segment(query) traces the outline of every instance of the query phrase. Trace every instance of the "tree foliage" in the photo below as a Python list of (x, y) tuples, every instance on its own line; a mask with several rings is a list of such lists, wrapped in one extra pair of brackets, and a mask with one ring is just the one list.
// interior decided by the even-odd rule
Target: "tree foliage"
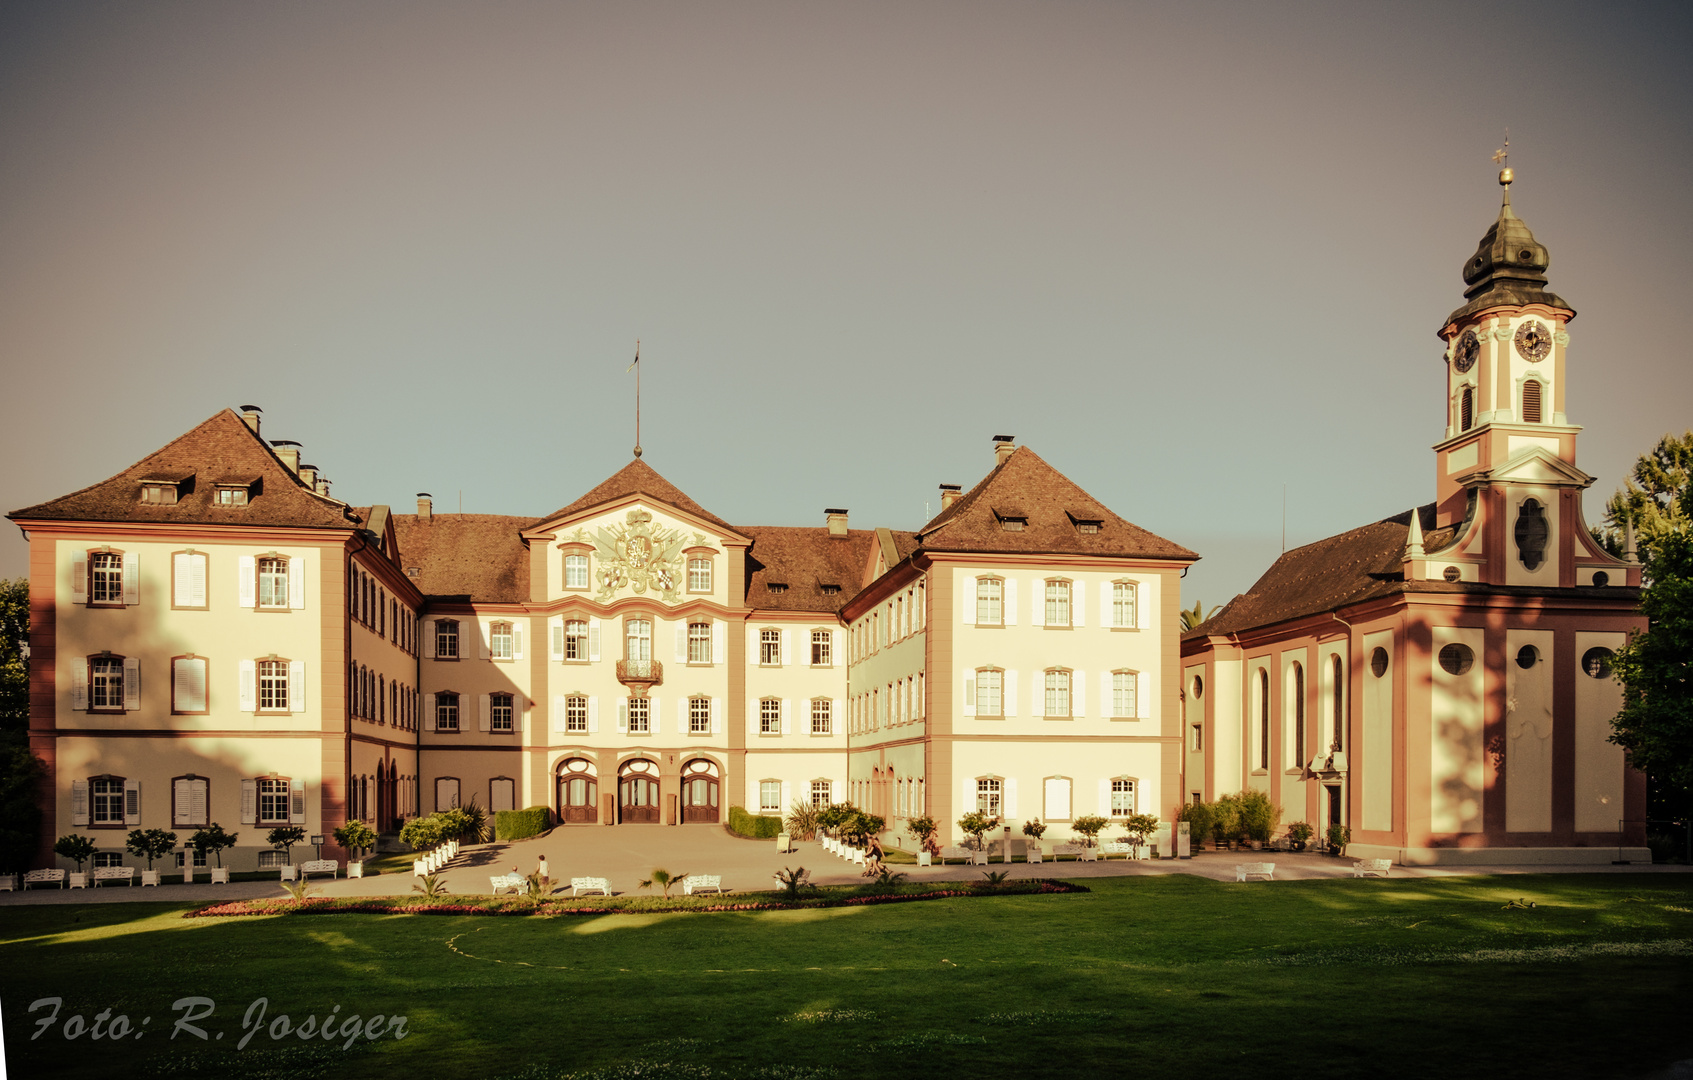
[(38, 800), (40, 783), (45, 774), (44, 766), (23, 741), (0, 741), (0, 871), (21, 869), (35, 858), (39, 843), (42, 818)]
[[(1632, 764), (1671, 788), (1685, 793), (1693, 791), (1693, 534), (1685, 529), (1660, 535), (1649, 554), (1645, 568), (1648, 583), (1642, 591), (1641, 610), (1649, 621), (1648, 630), (1634, 635), (1615, 657), (1612, 670), (1623, 687), (1623, 706), (1612, 722), (1611, 741), (1628, 750)], [(1682, 490), (1682, 505), (1693, 505), (1692, 483)]]
[(126, 848), (129, 853), (139, 858), (146, 858), (148, 871), (153, 869), (154, 861), (164, 857), (172, 852), (177, 842), (177, 833), (155, 828), (146, 830), (134, 829), (127, 835)]
[(1604, 527), (1593, 529), (1595, 538), (1614, 555), (1621, 556), (1624, 550), (1626, 523), (1633, 522), (1640, 559), (1648, 563), (1665, 535), (1688, 533), (1693, 502), (1687, 493), (1693, 478), (1693, 429), (1680, 436), (1665, 434), (1655, 447), (1639, 458), (1624, 485), (1607, 501)]
[(29, 710), (28, 671), (29, 591), (27, 579), (0, 579), (0, 731), (22, 737), (28, 730)]

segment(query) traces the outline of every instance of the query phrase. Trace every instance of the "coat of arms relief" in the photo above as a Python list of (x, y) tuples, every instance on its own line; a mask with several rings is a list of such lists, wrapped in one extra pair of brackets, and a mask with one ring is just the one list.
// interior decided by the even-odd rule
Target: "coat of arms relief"
[[(597, 600), (610, 601), (619, 591), (627, 587), (639, 596), (652, 589), (666, 602), (679, 602), (685, 582), (685, 561), (683, 550), (688, 541), (681, 531), (654, 524), (652, 513), (638, 507), (628, 511), (625, 524), (595, 529), (592, 534), (579, 527), (571, 538), (577, 542), (591, 542), (595, 549), (598, 586)], [(707, 546), (710, 542), (706, 535), (695, 532), (692, 538), (696, 545)]]

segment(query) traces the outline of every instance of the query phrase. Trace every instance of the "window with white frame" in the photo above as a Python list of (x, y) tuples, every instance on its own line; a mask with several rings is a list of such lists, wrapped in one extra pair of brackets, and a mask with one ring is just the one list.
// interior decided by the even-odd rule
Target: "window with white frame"
[(90, 555), (88, 564), (89, 586), (88, 598), (90, 604), (123, 604), (123, 557), (120, 553), (98, 552)]
[(631, 618), (625, 621), (625, 659), (632, 661), (648, 661), (652, 659), (652, 624), (649, 619)]
[(692, 664), (712, 664), (712, 625), (708, 622), (690, 622), (687, 627), (687, 661)]
[(706, 697), (691, 697), (689, 701), (689, 734), (701, 735), (710, 734), (711, 730), (711, 700)]
[(978, 716), (999, 716), (1003, 714), (1002, 680), (1004, 674), (998, 669), (978, 669), (976, 673), (976, 712)]
[(289, 823), (289, 803), (290, 781), (285, 778), (260, 778), (257, 782), (257, 823), (261, 825), (268, 824), (278, 825)]
[(258, 705), (259, 711), (287, 711), (289, 707), (289, 665), (286, 660), (267, 660), (257, 662)]
[(492, 659), (501, 660), (509, 660), (514, 658), (513, 628), (511, 623), (501, 621), (490, 624), (490, 651)]
[(1003, 621), (1003, 581), (998, 578), (977, 578), (976, 587), (976, 625), (1000, 625)]
[(810, 782), (810, 801), (812, 806), (816, 808), (823, 808), (832, 804), (832, 781), (821, 779)]
[(832, 731), (832, 714), (831, 700), (826, 698), (818, 698), (811, 701), (811, 734), (816, 735), (830, 735)]
[(258, 600), (260, 608), (287, 608), (289, 603), (288, 561), (285, 557), (261, 557), (257, 561), (258, 585)]
[(832, 633), (828, 630), (814, 630), (811, 635), (811, 666), (829, 667), (832, 663)]
[(1133, 671), (1117, 671), (1112, 673), (1112, 716), (1118, 718), (1133, 718), (1137, 716), (1138, 675)]
[(490, 710), (490, 728), (492, 732), (509, 733), (514, 730), (514, 699), (511, 693), (496, 693), (491, 695)]
[(1044, 622), (1046, 626), (1067, 626), (1071, 624), (1071, 581), (1054, 579), (1045, 582), (1044, 613)]
[(172, 712), (179, 714), (194, 714), (207, 712), (207, 661), (205, 657), (187, 656), (172, 658)]
[(89, 780), (90, 816), (89, 821), (92, 826), (121, 826), (125, 823), (124, 806), (124, 779), (120, 777), (100, 777)]
[(453, 659), (459, 657), (459, 623), (455, 620), (437, 620), (436, 625), (436, 657), (444, 659)]
[(977, 793), (975, 810), (996, 818), (1001, 816), (1003, 806), (1002, 799), (1002, 781), (997, 778), (979, 778), (976, 783)]
[(1067, 777), (1048, 777), (1043, 780), (1044, 812), (1047, 821), (1066, 821), (1072, 818), (1072, 780)]
[(572, 733), (586, 733), (588, 729), (588, 699), (581, 695), (571, 695), (566, 698), (566, 731)]
[(1132, 582), (1115, 582), (1112, 586), (1112, 623), (1114, 627), (1132, 628), (1137, 626), (1137, 585)]
[(650, 733), (650, 699), (643, 697), (633, 697), (628, 700), (628, 733), (633, 734), (645, 734)]
[(760, 735), (780, 735), (780, 700), (773, 698), (765, 698), (760, 700)]
[(1110, 816), (1114, 818), (1127, 817), (1135, 813), (1135, 781), (1127, 778), (1116, 778), (1111, 781), (1111, 805)]
[(585, 554), (572, 553), (564, 555), (565, 589), (586, 589), (590, 587), (589, 566), (589, 557)]
[(712, 588), (712, 561), (708, 558), (689, 558), (688, 563), (688, 591), (695, 593), (709, 593)]
[(776, 629), (762, 629), (760, 633), (760, 650), (759, 663), (763, 666), (779, 666), (781, 662), (780, 637), (780, 631)]
[(1071, 715), (1070, 694), (1070, 672), (1063, 670), (1047, 670), (1045, 674), (1044, 698), (1045, 710), (1044, 715), (1050, 718), (1066, 718)]
[(773, 779), (760, 780), (760, 813), (779, 813), (783, 810), (780, 804), (781, 796), (781, 781)]
[(124, 660), (120, 657), (94, 657), (89, 660), (89, 709), (97, 711), (120, 711), (124, 709)]
[(459, 712), (459, 697), (457, 693), (449, 692), (436, 693), (436, 730), (443, 732), (458, 732), (460, 723)]
[(588, 623), (584, 620), (567, 620), (564, 624), (564, 659), (574, 661), (587, 660), (589, 656), (588, 643)]
[(259, 869), (273, 869), (287, 864), (287, 857), (284, 852), (272, 849), (259, 851), (258, 865)]

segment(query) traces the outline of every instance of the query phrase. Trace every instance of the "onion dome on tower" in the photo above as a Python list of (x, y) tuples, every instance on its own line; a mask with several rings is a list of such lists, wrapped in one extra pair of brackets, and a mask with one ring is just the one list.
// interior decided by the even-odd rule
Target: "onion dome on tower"
[(1540, 304), (1575, 312), (1562, 298), (1546, 290), (1546, 271), (1550, 260), (1548, 250), (1536, 240), (1527, 225), (1513, 213), (1510, 198), (1510, 185), (1514, 177), (1512, 168), (1500, 171), (1499, 181), (1504, 190), (1503, 203), (1497, 220), (1488, 230), (1464, 267), (1466, 304), (1453, 312), (1446, 321), (1449, 325), (1488, 308)]

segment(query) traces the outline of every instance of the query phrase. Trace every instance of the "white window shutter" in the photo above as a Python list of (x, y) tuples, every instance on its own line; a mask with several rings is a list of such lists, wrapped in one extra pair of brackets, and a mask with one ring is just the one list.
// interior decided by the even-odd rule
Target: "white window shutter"
[(192, 695), (192, 672), (194, 661), (186, 658), (174, 660), (172, 666), (172, 683), (171, 687), (173, 710), (182, 712), (199, 711)]
[(809, 735), (812, 730), (812, 726), (815, 714), (815, 702), (811, 699), (805, 699), (805, 721), (804, 732)]
[[(1073, 717), (1086, 717), (1086, 676), (1084, 671), (1078, 670), (1071, 673), (1071, 712)], [(1102, 699), (1107, 705), (1109, 699)]]
[(590, 695), (588, 699), (588, 721), (590, 734), (596, 734), (599, 730), (599, 718), (598, 699), (597, 695)]
[(172, 579), (173, 604), (178, 607), (193, 606), (191, 599), (192, 592), (191, 569), (192, 558), (186, 553), (174, 553), (172, 557)]
[(427, 619), (422, 621), (421, 630), (423, 650), (423, 657), (427, 659), (436, 659), (436, 644), (435, 621)]
[(780, 794), (779, 813), (785, 814), (787, 808), (790, 804), (790, 783), (785, 780), (780, 782)]
[(139, 604), (139, 552), (126, 552), (123, 556), (122, 564), (123, 574), (123, 588), (124, 604), (129, 605)]
[(830, 630), (831, 638), (831, 646), (830, 651), (831, 667), (843, 667), (842, 646), (842, 632), (838, 629)]
[(491, 732), (491, 694), (480, 694), (479, 699), (479, 732)]
[(1018, 801), (1018, 783), (1016, 777), (1005, 778), (1003, 792), (1004, 796), (1003, 807), (1005, 820), (1009, 820), (1019, 816)]
[(1114, 586), (1112, 582), (1100, 582), (1099, 593), (1099, 622), (1101, 626), (1112, 626), (1116, 625), (1114, 601)]
[(257, 708), (256, 691), (256, 661), (244, 658), (238, 664), (239, 684), (239, 710), (245, 712), (255, 712)]
[(627, 699), (620, 699), (618, 707), (617, 733), (622, 734), (626, 734), (628, 725), (628, 704)]
[(238, 556), (237, 564), (238, 572), (238, 603), (241, 608), (252, 608), (256, 606), (256, 558), (249, 555)]
[(183, 825), (196, 819), (191, 816), (192, 799), (190, 794), (195, 782), (184, 779), (173, 780), (172, 801), (172, 825)]
[(290, 823), (294, 825), (302, 825), (306, 823), (306, 800), (304, 779), (295, 778), (290, 780)]
[(655, 735), (659, 734), (661, 729), (661, 699), (657, 697), (651, 697), (649, 703), (649, 732)]
[(1097, 814), (1109, 818), (1111, 814), (1111, 781), (1107, 779), (1100, 779), (1098, 783), (1098, 803)]
[(974, 625), (976, 621), (976, 612), (978, 580), (974, 578), (966, 579), (967, 588), (963, 590), (961, 618), (962, 623), (966, 625)]
[(747, 706), (748, 736), (756, 736), (760, 734), (760, 710), (761, 704), (758, 699), (748, 699)]
[(843, 699), (832, 699), (828, 730), (828, 734), (833, 735), (837, 725), (842, 722), (843, 715)]
[(1146, 609), (1147, 605), (1142, 602), (1144, 598), (1139, 597), (1138, 584), (1135, 589), (1135, 599), (1136, 627), (1143, 630), (1150, 628), (1149, 615)]
[(717, 664), (725, 662), (727, 656), (726, 647), (726, 631), (727, 625), (724, 620), (714, 620), (713, 624), (712, 653), (711, 662)]
[(713, 735), (723, 735), (723, 722), (721, 704), (721, 699), (715, 697), (710, 700), (711, 731)]
[(436, 694), (431, 692), (424, 695), (423, 732), (433, 732), (437, 730)]
[(141, 705), (140, 657), (124, 657), (123, 666), (123, 681), (124, 707), (126, 711), (139, 710)]
[(289, 709), (291, 713), (303, 713), (306, 709), (305, 661), (296, 660), (289, 663)]
[(256, 779), (241, 779), (240, 808), (240, 820), (242, 824), (254, 824), (256, 820)]
[(831, 804), (840, 804), (843, 800), (843, 781), (839, 779), (830, 779), (830, 800)]
[(567, 707), (567, 698), (563, 695), (554, 695), (552, 710), (552, 732), (557, 733), (564, 733), (566, 729)]
[(1150, 719), (1149, 695), (1144, 692), (1145, 688), (1141, 686), (1139, 675), (1133, 676), (1131, 684), (1134, 688), (1135, 706), (1135, 715), (1137, 719)]
[(487, 660), (492, 658), (491, 647), (491, 624), (485, 624), (478, 620), (467, 620), (463, 625), (469, 627), (471, 632), (477, 636), (477, 656), (481, 659)]
[(208, 804), (209, 782), (204, 779), (196, 779), (189, 782), (189, 823), (199, 823), (209, 821)]
[(782, 667), (791, 665), (790, 646), (791, 631), (784, 627), (780, 632), (780, 659)]
[(791, 700), (783, 697), (780, 701), (780, 731), (783, 736), (791, 735), (791, 712), (790, 708)]
[(80, 825), (85, 826), (89, 824), (89, 789), (87, 780), (78, 779), (72, 781), (72, 807), (73, 825)]
[(1100, 703), (1099, 707), (1100, 715), (1105, 718), (1111, 718), (1116, 716), (1116, 708), (1114, 678), (1113, 673), (1106, 671), (1100, 673), (1099, 699)]
[(523, 625), (521, 621), (514, 620), (512, 626), (512, 638), (513, 660), (524, 660), (523, 639)]
[(564, 647), (564, 629), (563, 620), (555, 618), (549, 622), (551, 642), (551, 660), (556, 661), (563, 661), (565, 656)]
[(86, 711), (88, 707), (88, 664), (85, 658), (78, 657), (73, 659), (71, 666), (71, 708), (76, 711)]
[(87, 600), (87, 552), (80, 550), (73, 553), (72, 568), (72, 603), (84, 604)]
[(960, 790), (961, 800), (959, 811), (960, 817), (977, 809), (977, 791), (976, 780), (971, 777), (962, 777)]
[(676, 624), (675, 633), (675, 663), (680, 664), (687, 663), (687, 620), (681, 620)]
[[(1016, 717), (1018, 713), (1018, 678), (1016, 669), (1010, 669), (1003, 672), (1002, 687), (1003, 714), (1008, 717)], [(1041, 710), (1037, 707), (1032, 715), (1040, 715)]]
[(136, 826), (141, 825), (141, 789), (139, 780), (124, 780), (124, 799), (123, 812), (125, 825)]
[(963, 680), (962, 716), (971, 717), (977, 715), (976, 698), (976, 682), (973, 673), (965, 672)]
[(596, 663), (600, 661), (601, 620), (595, 617), (589, 617), (589, 660)]
[(1045, 611), (1044, 596), (1045, 582), (1041, 579), (1037, 579), (1032, 582), (1031, 596), (1032, 604), (1032, 610), (1030, 622), (1032, 626), (1045, 626)]
[(1085, 627), (1085, 589), (1080, 582), (1071, 582), (1071, 625), (1075, 627)]
[(307, 563), (305, 555), (289, 559), (288, 568), (289, 605), (291, 609), (299, 610), (305, 608)]

